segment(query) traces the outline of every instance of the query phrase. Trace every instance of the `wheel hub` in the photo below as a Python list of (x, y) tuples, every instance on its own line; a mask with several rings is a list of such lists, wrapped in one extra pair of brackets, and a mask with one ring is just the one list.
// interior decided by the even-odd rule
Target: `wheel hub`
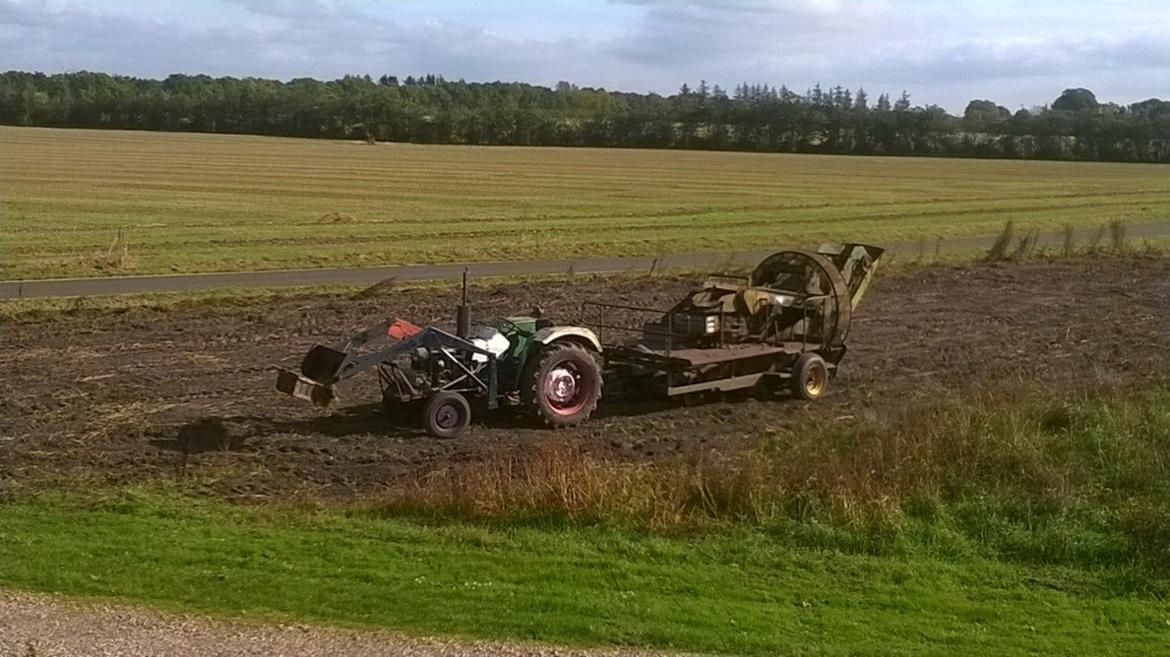
[(452, 405), (448, 404), (439, 408), (436, 414), (435, 421), (438, 426), (444, 429), (449, 429), (453, 427), (458, 423), (459, 417), (459, 411)]
[(805, 375), (804, 385), (809, 395), (815, 396), (820, 395), (825, 386), (827, 377), (825, 371), (820, 368), (810, 368)]
[(546, 378), (545, 389), (546, 398), (555, 405), (564, 405), (570, 403), (576, 396), (578, 387), (576, 376), (568, 369), (561, 366), (550, 371)]

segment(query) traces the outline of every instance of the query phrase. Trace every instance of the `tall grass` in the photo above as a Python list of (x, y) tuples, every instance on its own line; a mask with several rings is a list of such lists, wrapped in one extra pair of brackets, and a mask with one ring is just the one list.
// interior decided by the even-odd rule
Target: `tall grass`
[[(1077, 256), (1122, 255), (1137, 252), (1133, 245), (1127, 239), (1126, 222), (1115, 219), (1097, 227), (1083, 249), (1077, 250), (1074, 227), (1070, 224), (1065, 224), (1060, 234), (1061, 248), (1055, 252), (1067, 258)], [(1048, 250), (1048, 244), (1040, 245), (1040, 234), (1034, 230), (1028, 231), (1016, 238), (1015, 222), (1008, 220), (1003, 225), (995, 240), (982, 257), (983, 262), (1019, 261), (1031, 259), (1035, 256), (1050, 258), (1054, 254)], [(1164, 250), (1144, 239), (1141, 251), (1148, 256), (1157, 256), (1163, 254)], [(1109, 246), (1102, 249), (1102, 243), (1108, 234)]]
[(1080, 395), (1059, 400), (1036, 395), (1017, 400), (1008, 395), (913, 401), (878, 414), (827, 423), (822, 420), (771, 433), (760, 449), (733, 457), (713, 453), (655, 463), (629, 463), (586, 451), (568, 442), (553, 440), (521, 456), (505, 456), (425, 474), (397, 484), (376, 506), (384, 512), (408, 511), (477, 518), (512, 519), (561, 517), (585, 520), (618, 519), (661, 529), (684, 528), (727, 522), (768, 526), (811, 521), (862, 529), (877, 535), (915, 520), (946, 521), (968, 535), (995, 533), (995, 523), (1038, 525), (1068, 521), (1126, 537), (1128, 546), (1170, 565), (1170, 391), (1160, 390), (1132, 397)]
[(1014, 221), (1008, 220), (1004, 224), (1000, 232), (991, 246), (988, 251), (985, 258), (988, 261), (998, 261), (1007, 259), (1010, 246), (1012, 242), (1014, 234)]
[(1110, 235), (1112, 250), (1115, 253), (1123, 253), (1126, 249), (1126, 231), (1124, 222), (1116, 219), (1110, 221), (1108, 224)]

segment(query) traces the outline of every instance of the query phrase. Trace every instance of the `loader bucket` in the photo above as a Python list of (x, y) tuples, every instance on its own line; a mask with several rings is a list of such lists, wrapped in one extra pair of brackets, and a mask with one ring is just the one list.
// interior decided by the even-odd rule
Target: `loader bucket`
[(278, 373), (276, 386), (277, 390), (294, 397), (308, 401), (319, 407), (325, 408), (335, 399), (336, 395), (331, 386), (324, 385), (314, 380), (283, 368), (277, 368)]
[(327, 346), (318, 344), (307, 353), (301, 364), (301, 372), (305, 377), (327, 385), (334, 383), (341, 368), (348, 357), (347, 353)]

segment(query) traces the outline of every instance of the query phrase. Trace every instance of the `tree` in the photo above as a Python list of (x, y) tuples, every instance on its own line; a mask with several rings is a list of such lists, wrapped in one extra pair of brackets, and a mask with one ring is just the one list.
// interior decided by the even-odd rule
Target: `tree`
[(1079, 112), (1098, 109), (1098, 103), (1096, 97), (1090, 90), (1082, 88), (1074, 88), (1070, 89), (1065, 89), (1057, 99), (1052, 104), (1052, 110), (1062, 111)]
[[(730, 99), (720, 86), (701, 81), (696, 92), (684, 83), (676, 95), (638, 94), (577, 87), (563, 80), (553, 88), (510, 82), (479, 83), (447, 80), (440, 75), (408, 76), (401, 85), (394, 75), (352, 75), (329, 81), (301, 78), (289, 81), (176, 74), (161, 81), (83, 72), (54, 75), (10, 71), (0, 74), (0, 124), (211, 132), (422, 142), (723, 149), (800, 152), (943, 154), (1170, 162), (1170, 102), (1153, 98), (1126, 106), (1099, 102), (1087, 89), (1068, 89), (1049, 107), (1021, 110), (1014, 115), (989, 100), (971, 100), (960, 119), (934, 106), (914, 107), (905, 91), (894, 104), (886, 93), (879, 96), (871, 110), (866, 91), (816, 85), (803, 95), (765, 83), (739, 83)], [(997, 139), (960, 135), (959, 131), (1002, 135)]]
[(904, 89), (900, 97), (894, 104), (894, 112), (908, 112), (911, 108), (911, 104), (910, 97), (907, 91)]
[(1010, 118), (1011, 114), (1007, 108), (1000, 106), (989, 100), (973, 100), (968, 103), (964, 112), (962, 124), (964, 130), (971, 132), (987, 132), (991, 131), (1000, 124)]

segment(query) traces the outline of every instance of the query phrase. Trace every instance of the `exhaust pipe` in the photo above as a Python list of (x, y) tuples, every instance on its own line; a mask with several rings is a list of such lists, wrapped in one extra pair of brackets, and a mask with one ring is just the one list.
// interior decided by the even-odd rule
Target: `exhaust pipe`
[(471, 307), (467, 299), (468, 270), (466, 267), (462, 275), (462, 294), (461, 303), (457, 306), (456, 329), (456, 336), (463, 339), (468, 339), (471, 332)]

